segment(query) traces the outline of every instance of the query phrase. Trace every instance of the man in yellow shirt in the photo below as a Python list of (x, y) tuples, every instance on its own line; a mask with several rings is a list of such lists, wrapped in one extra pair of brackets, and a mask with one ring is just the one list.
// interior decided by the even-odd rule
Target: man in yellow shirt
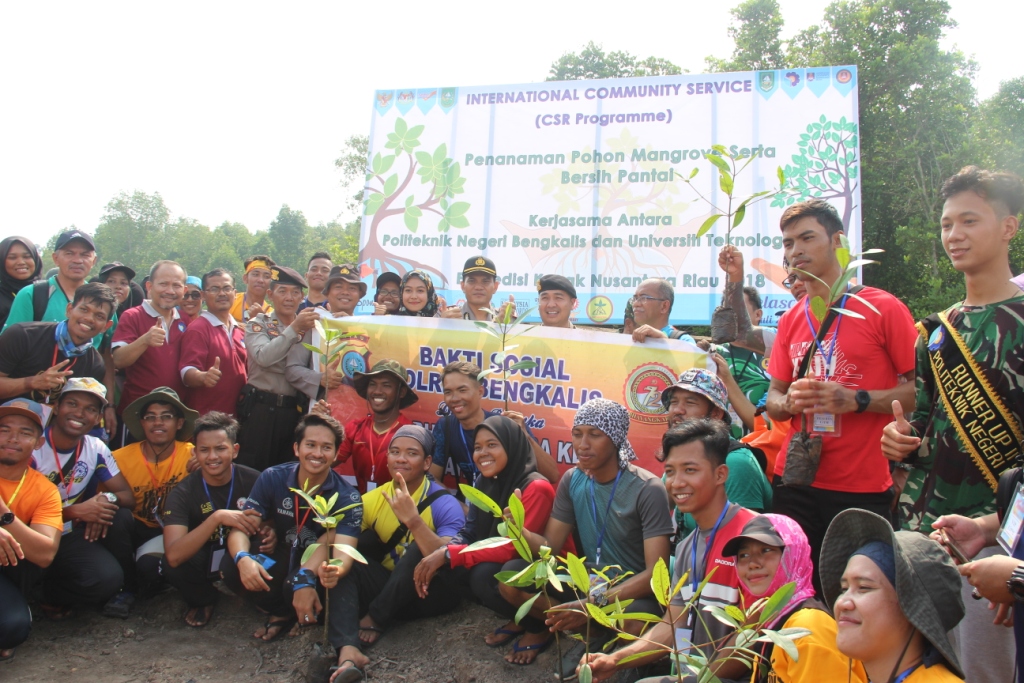
[(274, 309), (264, 301), (272, 280), (271, 269), (277, 264), (267, 255), (255, 255), (246, 260), (244, 264), (245, 272), (242, 279), (246, 287), (245, 291), (236, 294), (235, 300), (230, 312), (236, 321), (244, 324), (260, 313), (269, 313)]
[(188, 473), (193, 456), (193, 446), (189, 442), (198, 414), (183, 404), (175, 391), (167, 387), (159, 387), (128, 405), (123, 414), (124, 424), (137, 442), (113, 452), (113, 457), (132, 490), (136, 503), (129, 540), (136, 559), (134, 575), (125, 575), (125, 588), (104, 606), (104, 615), (127, 618), (136, 593), (142, 588), (153, 588), (161, 581), (159, 566), (163, 554), (161, 516), (163, 505), (169, 493)]

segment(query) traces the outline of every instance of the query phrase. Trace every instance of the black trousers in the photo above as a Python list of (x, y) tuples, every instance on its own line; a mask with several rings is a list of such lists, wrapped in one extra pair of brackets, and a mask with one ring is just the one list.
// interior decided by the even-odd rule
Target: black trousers
[(40, 578), (41, 571), (38, 566), (26, 560), (22, 560), (16, 566), (0, 566), (0, 649), (9, 649), (17, 647), (28, 639), (31, 629), (32, 618), (26, 597)]
[[(892, 491), (877, 493), (853, 493), (820, 489), (809, 486), (782, 486), (780, 477), (776, 476), (773, 482), (773, 513), (788, 516), (798, 523), (808, 538), (814, 567), (818, 567), (822, 542), (826, 531), (834, 518), (842, 511), (857, 508), (876, 513), (891, 522), (891, 511)], [(818, 572), (814, 571), (813, 582), (818, 596), (823, 595)]]
[(253, 406), (249, 415), (241, 425), (239, 437), (240, 448), (237, 463), (262, 471), (271, 466), (291, 461), (294, 456), (293, 446), (295, 429), (302, 416), (296, 407), (291, 408), (271, 406), (257, 403)]
[[(242, 596), (262, 611), (276, 617), (294, 617), (292, 580), (299, 569), (289, 571), (290, 547), (279, 543), (279, 548), (272, 557), (276, 563), (268, 571), (271, 577), (268, 583), (270, 591), (249, 591), (243, 585), (233, 559), (226, 553), (221, 569), (226, 585), (235, 593)], [(329, 592), (318, 582), (316, 588), (322, 604), (329, 604), (328, 638), (332, 646), (339, 650), (345, 646), (359, 646), (358, 631), (358, 614), (359, 604), (357, 583), (350, 570)], [(323, 611), (317, 619), (324, 619)]]
[(124, 578), (124, 591), (138, 593), (141, 588), (155, 586), (161, 581), (160, 570), (160, 558), (146, 555), (135, 561), (135, 550), (151, 539), (162, 534), (162, 528), (152, 528), (140, 522), (127, 509), (122, 508), (115, 515), (112, 526), (108, 530), (108, 536), (105, 546), (112, 554), (122, 570)]
[(427, 597), (421, 599), (416, 592), (413, 577), (416, 566), (424, 558), (417, 544), (411, 543), (395, 566), (394, 571), (390, 571), (377, 561), (368, 558), (368, 564), (355, 563), (352, 572), (358, 587), (360, 617), (367, 614), (381, 627), (385, 627), (397, 618), (405, 620), (437, 616), (453, 611), (460, 603), (460, 585), (464, 585), (465, 569), (444, 567), (435, 576), (430, 585)]
[(177, 590), (189, 608), (204, 607), (214, 604), (218, 597), (218, 591), (214, 585), (215, 577), (211, 578), (210, 572), (211, 552), (211, 546), (207, 543), (193, 557), (176, 567), (172, 567), (167, 561), (166, 556), (161, 558), (161, 575)]
[[(115, 515), (114, 523), (108, 528), (106, 537), (93, 541), (85, 540), (85, 525), (77, 523), (69, 533), (61, 537), (58, 551), (51, 565), (43, 571), (44, 603), (62, 606), (77, 604), (102, 604), (115, 595), (125, 583), (125, 565), (130, 568), (134, 563), (130, 551), (125, 553), (126, 546), (130, 544), (130, 525), (134, 521), (130, 511), (121, 507)], [(120, 559), (114, 552), (120, 553)]]

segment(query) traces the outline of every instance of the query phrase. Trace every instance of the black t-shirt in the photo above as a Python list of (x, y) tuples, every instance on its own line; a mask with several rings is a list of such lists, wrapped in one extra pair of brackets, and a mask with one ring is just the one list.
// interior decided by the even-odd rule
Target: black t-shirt
[[(55, 332), (58, 323), (50, 322), (26, 322), (11, 325), (0, 336), (0, 372), (11, 378), (21, 378), (35, 376), (67, 358), (57, 347)], [(65, 370), (72, 370), (72, 377), (91, 377), (102, 383), (104, 379), (105, 366), (102, 357), (94, 347), (90, 346), (85, 354), (75, 357)], [(18, 396), (45, 403), (48, 397), (45, 392), (32, 391)]]
[[(163, 526), (174, 525), (186, 526), (190, 532), (202, 524), (214, 511), (228, 507), (232, 510), (242, 510), (260, 473), (252, 468), (236, 464), (233, 467), (233, 491), (231, 483), (220, 486), (205, 486), (201, 470), (197, 469), (174, 487), (168, 495), (163, 514)], [(209, 540), (214, 543), (219, 540), (226, 531), (221, 526)], [(229, 490), (232, 497), (228, 501)]]

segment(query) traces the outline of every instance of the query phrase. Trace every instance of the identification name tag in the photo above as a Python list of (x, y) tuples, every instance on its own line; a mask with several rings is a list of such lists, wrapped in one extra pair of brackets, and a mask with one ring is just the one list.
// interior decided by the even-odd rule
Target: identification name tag
[(812, 433), (822, 436), (837, 437), (841, 436), (841, 416), (829, 413), (814, 413), (812, 423)]
[(996, 537), (999, 544), (1009, 555), (1013, 555), (1024, 529), (1024, 493), (1022, 493), (1022, 486), (1018, 483), (1011, 503), (1007, 510)]

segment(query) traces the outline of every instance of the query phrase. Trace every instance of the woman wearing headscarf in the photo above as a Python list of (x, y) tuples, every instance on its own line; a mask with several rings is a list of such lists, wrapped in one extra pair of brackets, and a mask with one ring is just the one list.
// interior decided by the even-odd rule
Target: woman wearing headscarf
[(5, 324), (15, 296), (19, 291), (40, 277), (42, 262), (35, 244), (29, 238), (18, 236), (11, 236), (0, 241), (0, 258), (4, 267), (0, 271), (0, 329)]
[(395, 315), (426, 317), (438, 317), (438, 307), (439, 301), (431, 278), (424, 270), (416, 269), (408, 272), (402, 278), (400, 288), (401, 304)]
[(798, 656), (794, 659), (782, 648), (776, 647), (771, 643), (755, 643), (752, 648), (761, 655), (753, 673), (750, 683), (812, 683), (847, 680), (865, 683), (866, 675), (860, 662), (853, 662), (836, 647), (836, 623), (824, 604), (814, 599), (813, 570), (810, 547), (805, 534), (795, 521), (783, 515), (767, 514), (754, 517), (743, 527), (742, 534), (731, 539), (723, 549), (723, 557), (734, 557), (743, 607), (747, 609), (759, 600), (770, 597), (786, 584), (795, 583), (795, 592), (789, 600), (765, 626), (770, 629), (805, 628), (811, 634), (794, 641)]
[(820, 563), (820, 575), (824, 598), (832, 605), (838, 626), (837, 647), (844, 654), (863, 663), (871, 683), (952, 683), (963, 680), (963, 672), (948, 634), (964, 617), (960, 576), (949, 555), (936, 541), (916, 532), (893, 531), (888, 521), (874, 513), (851, 508), (837, 515), (830, 525), (823, 540)]
[[(508, 508), (509, 500), (518, 489), (525, 511), (524, 528), (535, 533), (543, 532), (549, 518), (554, 498), (554, 488), (537, 470), (535, 457), (528, 437), (517, 423), (505, 416), (491, 416), (477, 427), (474, 436), (473, 460), (479, 471), (474, 487), (489, 497), (502, 509)], [(473, 593), (482, 604), (509, 620), (504, 626), (498, 628), (484, 640), (491, 646), (503, 645), (522, 635), (525, 631), (513, 621), (517, 610), (501, 597), (495, 575), (504, 563), (519, 555), (512, 544), (469, 552), (462, 552), (468, 545), (484, 539), (502, 536), (497, 527), (504, 521), (471, 505), (464, 528), (449, 543), (422, 560), (415, 573), (416, 590), (423, 596), (435, 572), (446, 563), (455, 569), (468, 568), (468, 582)], [(552, 637), (545, 637), (540, 644), (525, 646), (536, 656), (550, 645)], [(537, 632), (544, 632), (543, 622), (536, 626)]]

